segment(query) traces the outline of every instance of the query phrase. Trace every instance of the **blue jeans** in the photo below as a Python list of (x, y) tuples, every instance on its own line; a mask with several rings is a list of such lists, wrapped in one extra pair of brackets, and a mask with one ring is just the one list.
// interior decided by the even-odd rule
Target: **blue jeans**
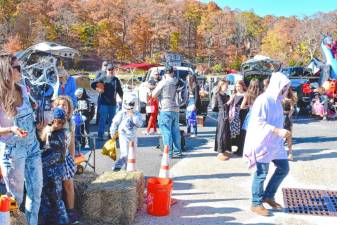
[(287, 175), (289, 171), (289, 164), (287, 159), (280, 159), (278, 160), (274, 160), (272, 161), (276, 167), (275, 171), (270, 180), (264, 192), (264, 187), (264, 182), (267, 176), (269, 168), (269, 163), (257, 163), (256, 165), (257, 169), (254, 175), (252, 186), (252, 205), (254, 206), (261, 205), (264, 198), (273, 199), (279, 186), (283, 180)]
[(169, 154), (172, 158), (173, 153), (177, 154), (181, 154), (181, 139), (179, 125), (179, 113), (177, 112), (169, 112), (163, 111), (165, 112), (160, 112), (158, 122), (161, 134), (162, 134), (163, 144), (164, 146), (167, 145), (169, 146)]
[(108, 129), (110, 129), (111, 123), (116, 111), (116, 106), (109, 105), (105, 105), (101, 104), (99, 108), (99, 112), (100, 116), (99, 115), (98, 131), (98, 135), (99, 137), (103, 137), (104, 136), (106, 121), (108, 121)]
[(16, 200), (20, 205), (23, 200), (24, 184), (27, 192), (25, 207), (25, 215), (29, 225), (36, 225), (38, 222), (38, 216), (40, 205), (43, 180), (40, 146), (36, 136), (36, 132), (33, 113), (28, 96), (23, 95), (24, 102), (18, 111), (13, 121), (16, 126), (28, 132), (28, 134), (25, 138), (21, 138), (15, 135), (4, 141), (0, 141), (0, 160), (1, 170), (6, 186), (8, 193), (12, 195)]

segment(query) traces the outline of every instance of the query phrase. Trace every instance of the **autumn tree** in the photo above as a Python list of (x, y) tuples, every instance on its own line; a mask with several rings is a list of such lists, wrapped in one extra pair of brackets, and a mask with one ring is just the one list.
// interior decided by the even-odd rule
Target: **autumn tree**
[(292, 57), (294, 53), (295, 46), (294, 45), (294, 38), (298, 20), (294, 17), (289, 19), (285, 18), (282, 18), (274, 24), (273, 28), (269, 30), (265, 36), (262, 41), (261, 50), (262, 54), (264, 54), (281, 61), (287, 64), (293, 59)]
[(0, 3), (0, 44), (6, 41), (6, 38), (8, 38), (13, 35), (13, 27), (15, 20), (15, 14), (17, 6), (21, 1), (22, 0), (1, 0)]
[(287, 64), (305, 64), (313, 57), (320, 57), (319, 45), (322, 38), (321, 34), (330, 34), (337, 39), (337, 11), (326, 13), (318, 13), (312, 16), (303, 18), (291, 17), (277, 17), (269, 15), (261, 17), (250, 11), (233, 10), (228, 7), (221, 8), (214, 2), (205, 3), (193, 0), (99, 0), (0, 0), (0, 46), (13, 49), (25, 48), (40, 41), (53, 41), (76, 48), (85, 56), (91, 56), (114, 60), (121, 63), (146, 61), (153, 62), (159, 62), (160, 55), (166, 51), (178, 52), (192, 61), (201, 63), (210, 68), (215, 65), (219, 65), (223, 68), (239, 68), (240, 63), (256, 54), (261, 53), (280, 60)]
[(258, 16), (252, 12), (239, 12), (235, 18), (235, 31), (233, 39), (234, 39), (235, 43), (240, 55), (244, 55), (248, 58), (252, 57), (257, 52), (261, 42), (263, 30), (262, 25), (262, 19)]
[(15, 53), (15, 52), (23, 50), (23, 47), (21, 42), (18, 36), (13, 36), (15, 37), (9, 37), (7, 41), (3, 46), (3, 50), (4, 49), (9, 52), (11, 53)]

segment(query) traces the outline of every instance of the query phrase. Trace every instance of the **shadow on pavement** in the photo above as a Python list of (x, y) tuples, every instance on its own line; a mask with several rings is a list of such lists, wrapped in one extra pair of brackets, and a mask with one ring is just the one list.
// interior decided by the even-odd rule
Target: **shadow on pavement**
[(322, 119), (316, 118), (317, 117), (307, 116), (300, 116), (293, 119), (293, 121), (294, 123), (301, 124), (319, 123)]
[(203, 175), (185, 176), (175, 177), (174, 180), (173, 178), (174, 182), (178, 180), (192, 180), (209, 179), (224, 179), (232, 177), (250, 176), (250, 174), (248, 173), (225, 173), (221, 174), (217, 174)]
[(187, 183), (177, 182), (174, 180), (173, 181), (173, 190), (190, 190), (194, 187), (193, 186), (191, 183)]
[(207, 153), (193, 154), (188, 155), (188, 158), (196, 158), (207, 157), (212, 156), (216, 157), (217, 153), (215, 152), (213, 153)]
[(323, 159), (330, 158), (337, 158), (337, 154), (336, 152), (322, 153), (320, 152), (329, 149), (320, 148), (322, 149), (294, 149), (293, 152), (294, 157), (295, 161), (307, 161)]
[(293, 144), (311, 143), (316, 143), (329, 142), (333, 142), (337, 141), (337, 137), (328, 137), (316, 136), (314, 137), (294, 137), (293, 140)]
[(139, 137), (138, 138), (138, 146), (139, 148), (144, 147), (151, 147), (151, 146), (155, 147), (159, 145), (159, 137), (161, 137), (157, 135), (155, 136)]
[[(185, 203), (189, 203), (187, 204), (193, 203), (212, 202), (219, 202), (230, 201), (234, 201), (249, 200), (249, 198), (239, 198), (235, 199), (231, 198), (233, 199), (203, 199), (187, 200), (180, 200), (183, 201)], [(173, 194), (173, 197), (177, 195)]]

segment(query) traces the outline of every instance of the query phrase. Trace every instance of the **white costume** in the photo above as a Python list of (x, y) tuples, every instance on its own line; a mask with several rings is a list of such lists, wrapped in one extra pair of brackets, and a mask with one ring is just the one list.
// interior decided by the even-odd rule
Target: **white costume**
[[(123, 96), (122, 110), (118, 111), (118, 113), (114, 117), (110, 129), (110, 134), (113, 136), (118, 129), (119, 134), (119, 138), (120, 150), (121, 154), (114, 167), (118, 169), (125, 168), (126, 166), (128, 155), (129, 145), (130, 141), (133, 141), (135, 150), (137, 149), (137, 137), (136, 133), (137, 129), (141, 127), (143, 123), (143, 120), (141, 114), (135, 110), (135, 103), (137, 99), (134, 95), (128, 94)], [(133, 113), (133, 116), (130, 116), (128, 112), (130, 109)]]

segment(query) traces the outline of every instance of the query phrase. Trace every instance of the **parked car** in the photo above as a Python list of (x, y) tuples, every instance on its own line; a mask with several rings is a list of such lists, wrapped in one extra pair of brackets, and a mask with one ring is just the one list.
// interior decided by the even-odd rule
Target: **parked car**
[(281, 68), (281, 72), (288, 76), (291, 82), (291, 88), (296, 92), (298, 100), (297, 104), (298, 110), (299, 108), (299, 113), (305, 114), (310, 113), (311, 109), (311, 103), (313, 96), (313, 90), (318, 88), (319, 86), (319, 76), (317, 76), (313, 75), (312, 70), (304, 67), (300, 67), (298, 66), (296, 67), (287, 67)]
[(249, 85), (250, 80), (254, 78), (256, 78), (260, 80), (261, 81), (267, 78), (270, 78), (272, 72), (276, 72), (280, 70), (281, 66), (281, 62), (272, 59), (266, 56), (258, 55), (252, 59), (248, 60), (241, 65), (240, 72), (243, 76), (243, 80), (245, 81), (246, 85)]
[[(142, 113), (145, 113), (145, 110), (147, 102), (147, 94), (149, 90), (147, 86), (147, 82), (152, 78), (153, 78), (156, 73), (159, 73), (161, 77), (164, 75), (165, 71), (165, 66), (160, 66), (158, 67), (153, 67), (148, 70), (142, 82), (139, 87), (139, 103), (140, 109)], [(175, 76), (184, 81), (186, 81), (187, 76), (189, 72), (194, 73), (191, 67), (177, 66), (174, 67), (174, 72)], [(186, 105), (181, 107), (180, 108), (180, 122), (185, 124), (186, 120), (185, 113), (186, 109)]]

